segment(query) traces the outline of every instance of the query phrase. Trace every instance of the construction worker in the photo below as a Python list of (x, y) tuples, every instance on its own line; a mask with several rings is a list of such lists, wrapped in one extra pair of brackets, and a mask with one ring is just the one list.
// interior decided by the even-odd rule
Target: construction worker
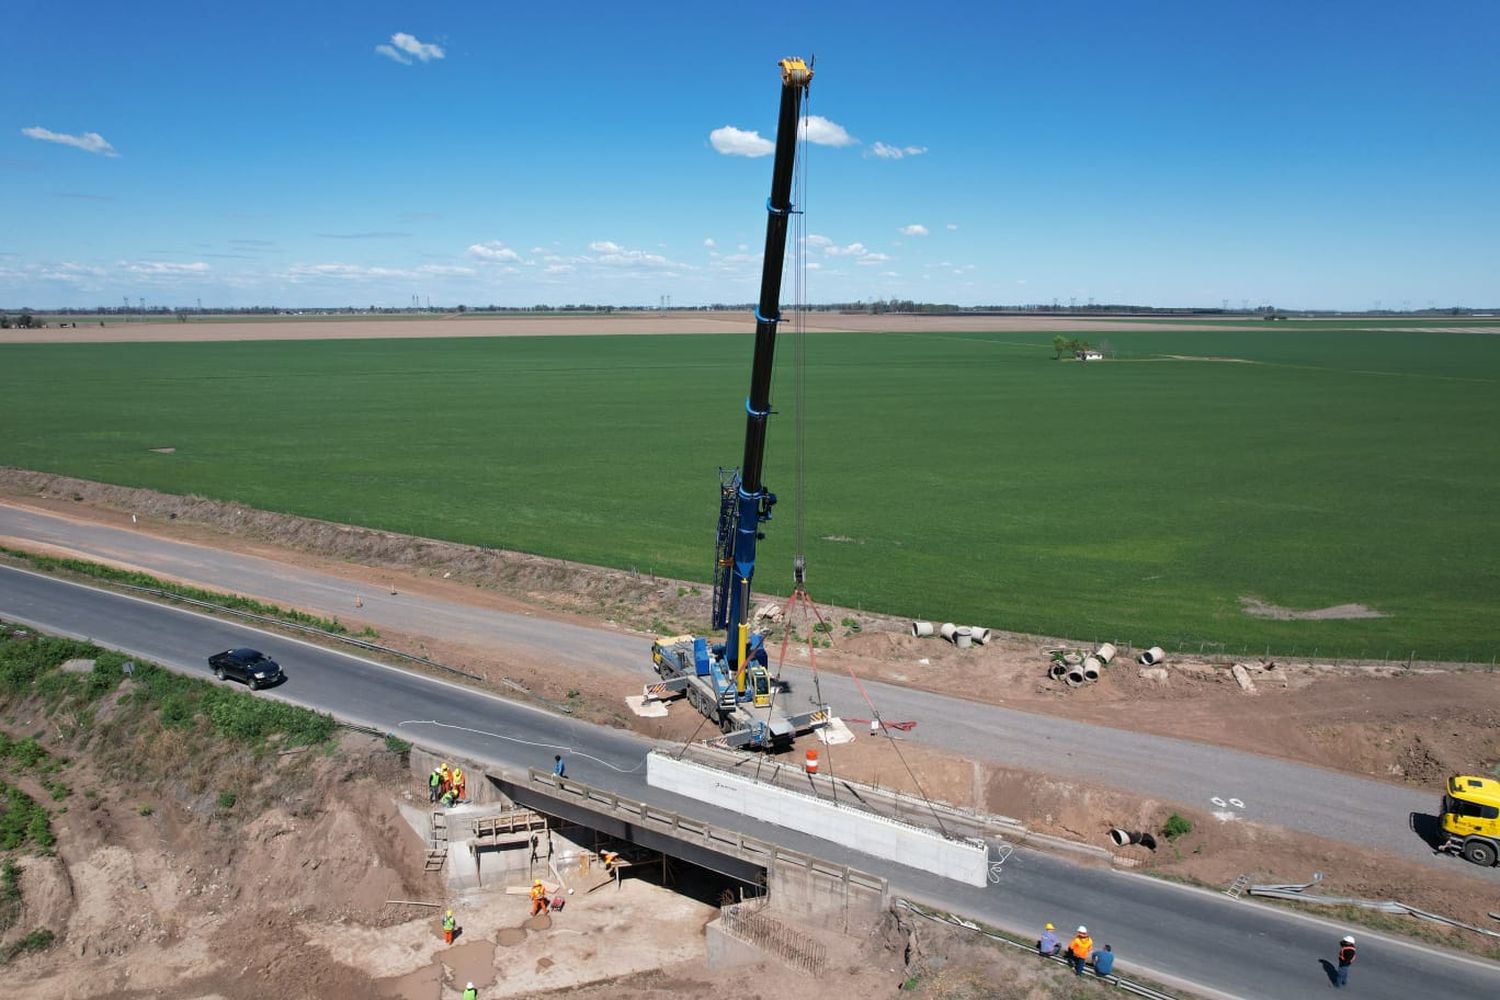
[(1347, 934), (1341, 940), (1337, 956), (1336, 986), (1341, 988), (1347, 985), (1349, 969), (1355, 960), (1356, 955), (1355, 940), (1353, 936)]
[(1093, 942), (1088, 933), (1086, 926), (1080, 925), (1069, 947), (1070, 958), (1074, 967), (1075, 975), (1082, 976), (1085, 967), (1093, 951)]
[(533, 883), (530, 893), (531, 904), (531, 917), (547, 911), (548, 905), (546, 890), (541, 880), (537, 879)]
[(440, 771), (436, 766), (429, 776), (429, 785), (430, 803), (436, 803), (441, 795), (442, 776)]
[(445, 945), (452, 945), (454, 940), (457, 928), (456, 919), (453, 910), (448, 909), (442, 921), (442, 928)]
[(1114, 961), (1114, 956), (1111, 944), (1105, 944), (1104, 950), (1093, 954), (1091, 961), (1096, 975), (1107, 978), (1112, 972)]
[(1062, 945), (1055, 933), (1055, 926), (1050, 922), (1046, 922), (1042, 936), (1037, 943), (1038, 953), (1045, 957), (1053, 957), (1060, 954)]
[(440, 804), (445, 808), (450, 808), (455, 804), (456, 798), (456, 793), (454, 789), (450, 787), (443, 793), (440, 799)]
[(461, 769), (455, 769), (453, 773), (453, 787), (456, 793), (456, 799), (461, 802), (466, 800), (466, 796), (465, 789), (466, 781), (464, 773)]
[(445, 760), (440, 766), (441, 783), (440, 794), (447, 792), (451, 786), (452, 772), (448, 763)]
[(473, 982), (471, 981), (467, 983), (462, 996), (462, 1000), (477, 1000), (478, 994)]

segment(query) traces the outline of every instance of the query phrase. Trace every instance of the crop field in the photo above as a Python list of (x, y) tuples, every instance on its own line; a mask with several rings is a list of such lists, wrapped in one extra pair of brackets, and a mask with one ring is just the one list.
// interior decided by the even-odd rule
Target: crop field
[[(1114, 359), (1086, 364), (1053, 361), (1052, 332), (812, 334), (806, 338), (806, 547), (811, 594), (822, 602), (1048, 634), (1192, 649), (1491, 662), (1500, 648), (1500, 434), (1500, 335), (1412, 331), (1420, 322), (1322, 322), (1104, 333)], [(137, 486), (236, 500), (257, 507), (698, 580), (710, 573), (719, 465), (739, 464), (752, 337), (744, 335), (0, 345), (0, 463)], [(766, 480), (783, 498), (762, 548), (756, 590), (786, 592), (794, 543), (792, 340), (780, 342)], [(1242, 598), (1302, 611), (1357, 602), (1384, 617), (1278, 621), (1248, 616)]]

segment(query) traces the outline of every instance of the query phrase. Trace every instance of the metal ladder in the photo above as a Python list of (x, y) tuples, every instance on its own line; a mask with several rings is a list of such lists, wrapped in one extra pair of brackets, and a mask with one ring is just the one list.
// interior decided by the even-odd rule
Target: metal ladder
[(429, 872), (443, 870), (448, 852), (448, 833), (446, 815), (442, 810), (433, 810), (430, 819), (429, 840), (424, 870)]
[(1225, 895), (1233, 899), (1239, 899), (1248, 888), (1250, 884), (1250, 875), (1246, 874), (1242, 874), (1236, 878), (1229, 888), (1224, 891)]

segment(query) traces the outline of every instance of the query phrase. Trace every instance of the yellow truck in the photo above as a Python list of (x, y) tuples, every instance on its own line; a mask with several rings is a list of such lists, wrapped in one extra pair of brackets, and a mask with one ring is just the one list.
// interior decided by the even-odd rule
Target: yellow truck
[(1455, 775), (1448, 779), (1446, 792), (1442, 800), (1440, 820), (1441, 828), (1446, 837), (1441, 849), (1460, 854), (1468, 861), (1487, 867), (1495, 865), (1500, 857), (1500, 780), (1466, 775)]

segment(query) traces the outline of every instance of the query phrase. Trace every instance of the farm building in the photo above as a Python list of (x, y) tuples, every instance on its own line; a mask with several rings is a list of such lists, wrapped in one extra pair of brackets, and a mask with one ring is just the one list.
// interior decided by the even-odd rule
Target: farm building
[(1080, 349), (1075, 351), (1075, 359), (1081, 361), (1089, 361), (1102, 360), (1103, 356), (1102, 352), (1096, 349), (1088, 348), (1090, 349)]

